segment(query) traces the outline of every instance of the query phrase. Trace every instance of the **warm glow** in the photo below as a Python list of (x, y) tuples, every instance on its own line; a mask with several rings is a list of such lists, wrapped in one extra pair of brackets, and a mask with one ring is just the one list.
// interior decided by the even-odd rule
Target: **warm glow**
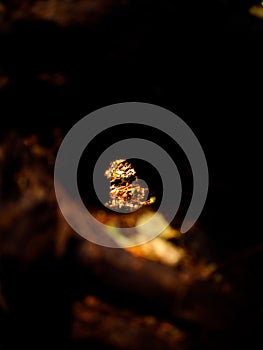
[(111, 162), (109, 169), (106, 170), (104, 175), (109, 179), (110, 183), (110, 190), (109, 194), (110, 198), (109, 202), (105, 203), (106, 206), (113, 209), (124, 208), (122, 209), (132, 210), (140, 208), (142, 206), (148, 205), (154, 202), (154, 198), (147, 200), (148, 188), (142, 186), (138, 180), (135, 169), (124, 159), (119, 159)]

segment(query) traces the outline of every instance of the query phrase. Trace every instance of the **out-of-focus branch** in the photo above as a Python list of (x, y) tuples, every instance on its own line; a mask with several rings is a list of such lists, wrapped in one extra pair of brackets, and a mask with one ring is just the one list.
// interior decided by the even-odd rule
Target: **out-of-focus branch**
[(226, 282), (218, 283), (209, 277), (210, 275), (209, 267), (203, 263), (199, 263), (192, 266), (186, 263), (187, 267), (182, 263), (176, 267), (166, 266), (146, 259), (138, 258), (123, 250), (114, 250), (84, 242), (78, 247), (76, 255), (78, 264), (83, 269), (82, 282), (82, 286), (85, 286), (85, 280), (83, 280), (85, 273), (91, 274), (104, 285), (114, 289), (121, 298), (136, 298), (147, 304), (151, 304), (156, 311), (161, 307), (164, 312), (169, 315), (170, 319), (182, 319), (183, 321), (210, 329), (218, 330), (227, 328), (233, 321), (232, 317), (237, 305), (231, 295), (231, 286)]
[[(77, 236), (65, 221), (58, 209), (53, 188), (52, 165), (55, 157), (51, 153), (38, 145), (37, 140), (18, 141), (8, 141), (0, 150), (0, 174), (2, 188), (0, 192), (1, 209), (0, 216), (0, 262), (10, 258), (20, 263), (28, 262), (25, 266), (24, 273), (36, 266), (43, 256), (51, 259), (51, 266), (55, 262), (64, 269), (68, 269), (60, 281), (71, 286), (67, 300), (75, 300), (90, 293), (91, 284), (95, 285), (93, 294), (102, 299), (107, 297), (108, 290), (112, 297), (111, 303), (116, 306), (110, 307), (93, 299), (87, 299), (84, 304), (74, 304), (74, 339), (85, 339), (91, 337), (100, 337), (96, 326), (100, 330), (101, 340), (120, 349), (129, 348), (125, 339), (132, 339), (132, 334), (141, 348), (148, 342), (157, 350), (165, 340), (167, 349), (172, 348), (172, 343), (181, 345), (183, 349), (188, 346), (182, 341), (181, 334), (177, 339), (175, 324), (184, 324), (187, 329), (201, 329), (204, 334), (216, 332), (228, 332), (244, 319), (237, 320), (237, 315), (242, 315), (243, 306), (232, 284), (212, 273), (214, 269), (201, 260), (196, 261), (181, 247), (181, 256), (175, 264), (165, 264), (166, 260), (154, 261), (147, 259), (147, 251), (141, 251), (141, 256), (135, 251), (108, 248), (94, 244)], [(147, 316), (138, 316), (138, 324), (134, 313), (125, 314), (117, 308), (118, 300), (122, 300), (122, 307), (147, 315), (154, 315), (154, 325), (147, 324)], [(49, 300), (44, 301), (48, 305), (57, 305), (55, 290), (61, 290), (61, 286), (52, 284), (48, 289), (50, 291)], [(70, 202), (68, 209), (78, 222), (78, 209)], [(164, 328), (168, 330), (167, 341), (162, 334), (150, 339), (153, 334)], [(49, 274), (43, 274), (43, 285), (49, 282)], [(104, 232), (95, 232), (90, 225), (91, 235), (108, 234)], [(114, 335), (118, 333), (124, 335), (118, 340)], [(130, 350), (134, 349), (134, 343), (130, 340)], [(125, 330), (125, 321), (132, 330)], [(169, 250), (170, 254), (176, 253), (176, 245), (173, 250)], [(161, 315), (165, 315), (166, 321), (161, 321)], [(6, 190), (13, 192), (6, 195)]]
[(105, 303), (102, 303), (97, 297), (89, 296), (82, 303), (76, 302), (73, 307), (73, 314), (74, 318), (73, 325), (73, 339), (78, 340), (84, 340), (93, 337), (101, 340), (101, 342), (119, 349), (131, 350), (156, 349), (172, 349), (179, 348), (183, 350), (191, 348), (186, 338), (185, 334), (170, 322), (158, 320), (156, 317), (146, 315), (144, 316), (135, 314), (128, 310), (123, 310), (117, 309)]
[(91, 25), (95, 24), (107, 14), (116, 6), (125, 6), (125, 2), (118, 0), (101, 0), (97, 1), (89, 0), (65, 1), (55, 0), (38, 0), (34, 1), (30, 0), (24, 1), (9, 1), (4, 5), (0, 3), (0, 16), (2, 13), (2, 22), (0, 26), (0, 30), (9, 26), (18, 21), (25, 20), (30, 20), (47, 21), (52, 22), (60, 26), (79, 25)]

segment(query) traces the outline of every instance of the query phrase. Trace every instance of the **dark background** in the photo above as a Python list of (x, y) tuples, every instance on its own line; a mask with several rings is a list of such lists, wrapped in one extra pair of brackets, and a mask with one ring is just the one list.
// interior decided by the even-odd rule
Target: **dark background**
[[(0, 88), (0, 136), (4, 137), (11, 130), (17, 130), (22, 137), (36, 132), (42, 144), (49, 145), (53, 129), (60, 128), (64, 134), (80, 119), (92, 111), (110, 104), (129, 101), (136, 101), (156, 104), (171, 110), (184, 120), (192, 129), (198, 138), (206, 154), (210, 176), (210, 186), (207, 202), (198, 224), (204, 233), (213, 259), (221, 261), (230, 257), (236, 252), (262, 243), (260, 216), (256, 215), (256, 199), (260, 200), (260, 189), (259, 174), (261, 139), (259, 124), (262, 118), (263, 40), (263, 21), (249, 15), (248, 9), (255, 1), (216, 0), (212, 1), (167, 1), (132, 0), (121, 6), (117, 5), (105, 15), (84, 23), (75, 22), (62, 27), (54, 21), (42, 21), (25, 16), (20, 20), (11, 20), (12, 5), (15, 12), (18, 2), (1, 1), (10, 11), (3, 17), (0, 32), (0, 73), (8, 79), (8, 83)], [(257, 259), (251, 269), (253, 283), (257, 281), (251, 295), (260, 284), (258, 278), (261, 273), (261, 260)], [(171, 154), (176, 153), (171, 145)]]
[[(262, 46), (263, 22), (247, 13), (252, 1), (139, 1), (133, 0), (122, 6), (117, 6), (105, 16), (91, 24), (81, 24), (75, 23), (62, 28), (57, 23), (26, 18), (12, 22), (11, 26), (0, 33), (0, 66), (11, 82), (0, 90), (1, 110), (1, 134), (14, 127), (24, 134), (35, 132), (48, 142), (50, 131), (57, 127), (67, 132), (74, 123), (95, 109), (114, 103), (129, 101), (139, 101), (157, 104), (173, 111), (189, 124), (199, 139), (206, 154), (210, 172), (210, 192), (206, 207), (201, 219), (210, 232), (212, 242), (217, 236), (226, 250), (231, 250), (241, 244), (247, 244), (248, 239), (254, 240), (256, 235), (249, 233), (252, 218), (248, 212), (251, 202), (250, 194), (258, 190), (252, 189), (258, 169), (257, 153), (259, 148), (258, 124), (262, 115)], [(62, 83), (42, 80), (37, 77), (44, 72), (62, 75)], [(242, 230), (236, 228), (241, 223)]]

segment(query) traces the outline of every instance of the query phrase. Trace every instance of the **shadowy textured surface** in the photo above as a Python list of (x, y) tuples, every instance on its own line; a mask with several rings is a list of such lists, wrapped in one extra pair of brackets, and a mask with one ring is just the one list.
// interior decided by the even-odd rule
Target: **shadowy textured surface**
[[(0, 0), (0, 7), (0, 255), (0, 350), (20, 348), (99, 349), (212, 349), (251, 347), (261, 343), (262, 311), (262, 236), (259, 227), (252, 229), (255, 199), (251, 196), (258, 193), (259, 184), (256, 179), (261, 137), (256, 126), (262, 115), (262, 49), (263, 21), (249, 13), (249, 8), (260, 3), (233, 0), (203, 1), (138, 0), (116, 1), (62, 0), (32, 1)], [(193, 129), (205, 151), (210, 171), (210, 188), (207, 202), (197, 227), (181, 237), (174, 222), (169, 232), (146, 245), (127, 250), (117, 250), (98, 246), (83, 240), (71, 230), (61, 215), (54, 195), (53, 182), (53, 168), (58, 147), (65, 134), (78, 120), (94, 110), (109, 104), (127, 101), (140, 101), (158, 104), (175, 112)], [(189, 168), (175, 144), (149, 133), (153, 140), (159, 140), (183, 166), (182, 177), (187, 187), (189, 183)], [(119, 129), (97, 144), (93, 143), (94, 154), (115, 137), (128, 137), (130, 130)], [(115, 220), (105, 214), (103, 220)]]

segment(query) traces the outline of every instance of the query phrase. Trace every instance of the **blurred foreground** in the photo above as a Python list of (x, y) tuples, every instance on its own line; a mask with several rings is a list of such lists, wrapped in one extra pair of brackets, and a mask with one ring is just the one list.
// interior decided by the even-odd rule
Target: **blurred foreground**
[[(61, 215), (56, 202), (53, 186), (53, 166), (57, 147), (60, 141), (57, 130), (53, 137), (53, 146), (48, 148), (42, 146), (35, 135), (24, 139), (12, 132), (4, 139), (0, 147), (0, 201), (1, 205), (0, 224), (0, 279), (1, 287), (0, 310), (1, 349), (12, 349), (20, 345), (29, 349), (43, 349), (49, 346), (57, 346), (61, 349), (80, 349), (88, 347), (99, 349), (176, 349), (219, 349), (230, 346), (240, 346), (245, 342), (248, 346), (260, 337), (261, 311), (260, 279), (258, 273), (262, 246), (253, 247), (236, 255), (225, 261), (217, 262), (198, 255), (195, 250), (209, 250), (200, 232), (195, 231), (190, 246), (175, 228), (170, 227), (159, 237), (143, 245), (125, 250), (102, 247), (82, 239), (72, 231)], [(114, 222), (115, 218), (105, 214), (101, 220)]]

